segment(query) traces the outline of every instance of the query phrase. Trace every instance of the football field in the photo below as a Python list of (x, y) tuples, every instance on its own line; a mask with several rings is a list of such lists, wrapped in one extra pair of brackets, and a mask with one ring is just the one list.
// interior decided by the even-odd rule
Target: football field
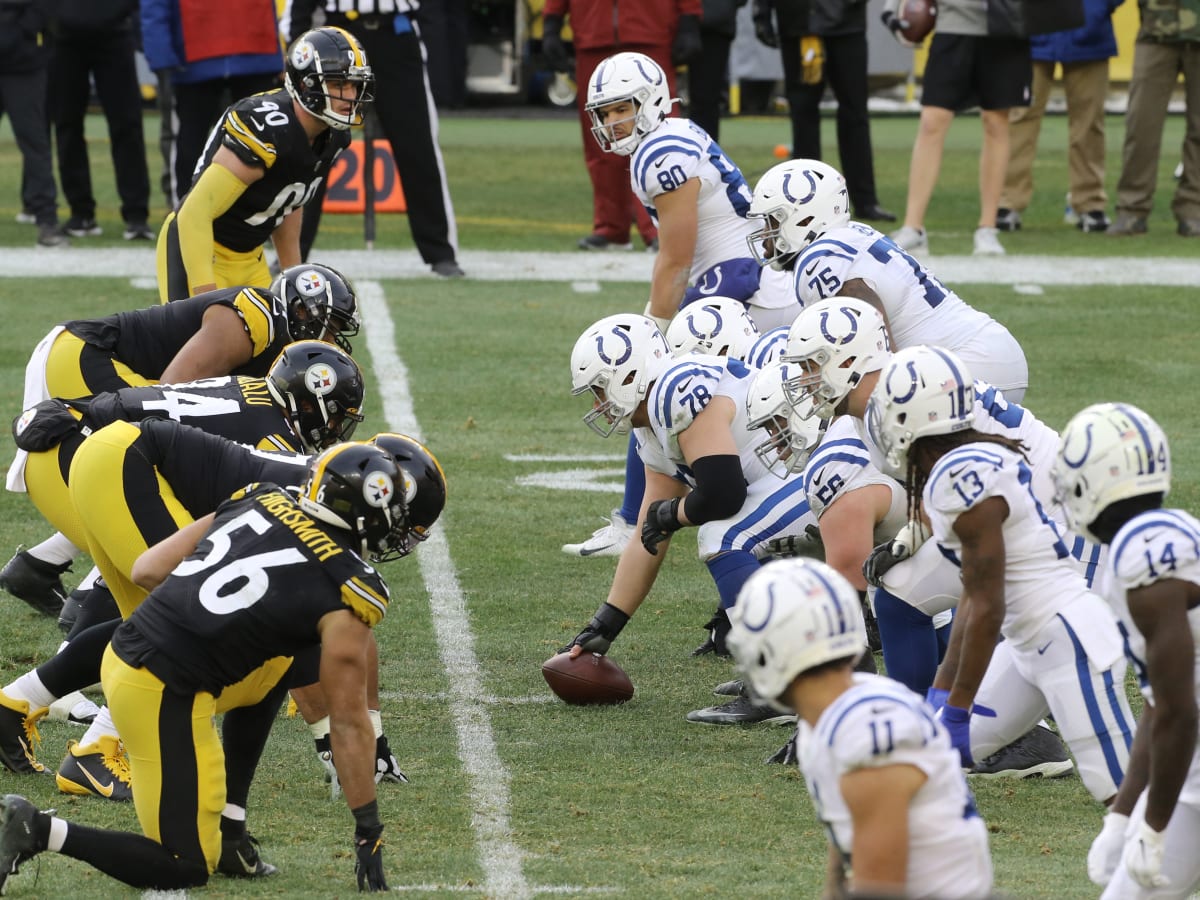
[[(605, 596), (616, 560), (568, 558), (559, 545), (584, 538), (619, 501), (625, 447), (619, 438), (600, 440), (580, 422), (588, 403), (570, 396), (568, 353), (579, 332), (600, 316), (643, 308), (652, 257), (638, 253), (595, 256), (561, 251), (587, 228), (578, 197), (540, 208), (549, 190), (511, 182), (518, 158), (558, 179), (551, 149), (578, 145), (571, 123), (530, 123), (521, 144), (507, 130), (489, 144), (486, 125), (450, 120), (443, 141), (462, 218), (464, 281), (431, 279), (401, 235), (403, 220), (384, 222), (379, 251), (361, 251), (356, 218), (332, 219), (314, 260), (340, 267), (357, 282), (365, 323), (353, 349), (368, 375), (365, 435), (393, 429), (419, 435), (443, 463), (450, 493), (434, 535), (411, 557), (383, 567), (393, 600), (379, 631), (384, 728), (411, 784), (380, 787), (388, 884), (409, 896), (522, 898), (590, 894), (644, 898), (711, 897), (816, 898), (824, 875), (826, 844), (798, 772), (762, 762), (789, 736), (779, 727), (722, 728), (687, 724), (686, 711), (717, 702), (710, 688), (731, 676), (727, 662), (689, 656), (715, 603), (715, 590), (687, 535), (678, 538), (652, 594), (611, 650), (637, 686), (632, 702), (613, 708), (569, 708), (549, 695), (538, 666), (578, 631)], [(1197, 245), (1174, 237), (1160, 216), (1161, 242), (1109, 242), (1072, 233), (1049, 213), (1060, 197), (1043, 208), (1048, 224), (1013, 237), (1008, 258), (980, 261), (965, 255), (971, 230), (944, 212), (929, 265), (971, 303), (1004, 322), (1024, 345), (1032, 374), (1026, 404), (1055, 429), (1086, 404), (1103, 400), (1131, 400), (1158, 418), (1171, 440), (1175, 477), (1170, 503), (1200, 510), (1200, 410), (1189, 397), (1197, 362)], [(332, 802), (303, 722), (280, 717), (252, 790), (249, 827), (280, 874), (259, 883), (216, 877), (193, 897), (347, 897), (354, 894), (351, 817), (342, 801)], [(0, 311), (0, 411), (17, 416), (27, 354), (55, 322), (154, 303), (152, 250), (105, 237), (63, 252), (34, 252), (0, 204)], [(1012, 898), (1090, 898), (1100, 893), (1086, 878), (1085, 857), (1103, 813), (1075, 776), (1053, 781), (972, 783), (991, 836), (998, 890)], [(74, 860), (45, 853), (8, 881), (9, 897), (139, 897)], [(60, 637), (52, 622), (1, 594), (0, 684), (53, 654)], [(20, 792), (80, 823), (137, 830), (132, 807), (58, 794), (53, 781), (0, 773), (0, 793)], [(24, 496), (0, 494), (0, 555), (48, 536), (48, 529)], [(909, 123), (888, 123), (878, 132), (890, 206), (899, 207), (898, 167), (911, 138)], [(80, 730), (61, 721), (42, 724), (40, 757), (53, 768)], [(965, 151), (950, 162), (947, 202), (970, 207), (972, 156)], [(753, 159), (773, 122), (731, 125), (731, 143)], [(0, 440), (0, 467), (12, 457), (8, 432)], [(15, 180), (0, 180), (0, 197), (16, 198)], [(71, 587), (89, 565), (82, 558), (66, 579)], [(0, 139), (0, 170), (13, 148)]]

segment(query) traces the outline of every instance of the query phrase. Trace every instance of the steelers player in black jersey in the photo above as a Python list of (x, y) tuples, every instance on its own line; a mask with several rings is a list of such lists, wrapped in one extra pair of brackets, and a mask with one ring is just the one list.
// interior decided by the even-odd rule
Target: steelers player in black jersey
[(359, 889), (387, 890), (382, 861), (382, 825), (375, 796), (375, 741), (367, 709), (367, 649), (370, 632), (388, 611), (388, 588), (363, 557), (390, 554), (409, 540), (404, 476), (395, 459), (379, 446), (346, 442), (314, 458), (302, 487), (294, 492), (271, 484), (251, 485), (206, 516), (147, 551), (134, 566), (134, 578), (152, 593), (117, 630), (104, 658), (102, 680), (115, 722), (128, 746), (133, 778), (139, 786), (133, 799), (144, 836), (70, 823), (12, 793), (0, 800), (0, 888), (21, 863), (48, 849), (71, 856), (139, 889), (175, 890), (204, 885), (216, 867), (222, 849), (221, 812), (226, 809), (224, 760), (214, 718), (232, 686), (243, 685), (239, 705), (255, 703), (272, 690), (279, 673), (262, 671), (264, 663), (320, 646), (320, 681), (331, 711), (331, 739), (344, 794), (355, 820), (353, 843)]
[[(321, 265), (304, 265), (282, 272), (271, 291), (254, 288), (220, 290), (173, 304), (121, 312), (103, 318), (70, 321), (56, 327), (37, 345), (26, 367), (23, 406), (26, 410), (49, 398), (77, 399), (134, 385), (187, 382), (231, 374), (263, 377), (284, 346), (299, 339), (329, 340), (349, 354), (350, 340), (359, 329), (358, 301), (352, 284), (337, 271)], [(57, 615), (66, 596), (60, 577), (80, 550), (58, 535), (16, 555), (0, 571), (0, 587), (47, 614)], [(24, 492), (26, 452), (19, 450), (5, 477), (8, 491)]]
[(327, 176), (337, 155), (350, 144), (349, 128), (362, 124), (364, 108), (372, 99), (373, 75), (359, 40), (341, 28), (321, 27), (301, 34), (287, 51), (285, 87), (239, 100), (228, 109), (209, 135), (193, 184), (175, 213), (168, 215), (160, 233), (157, 247), (159, 294), (163, 303), (234, 285), (268, 286), (271, 277), (261, 247), (270, 238), (283, 269), (301, 263), (300, 234), (302, 211)]

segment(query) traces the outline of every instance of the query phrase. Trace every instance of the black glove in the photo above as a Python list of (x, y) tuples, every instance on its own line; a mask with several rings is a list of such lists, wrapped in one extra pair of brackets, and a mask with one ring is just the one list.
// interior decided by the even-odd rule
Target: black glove
[(881, 15), (881, 21), (891, 32), (894, 38), (904, 47), (913, 48), (918, 45), (910, 41), (901, 33), (911, 25), (908, 20), (901, 18), (898, 12), (899, 3), (890, 1), (885, 3), (885, 7)]
[(568, 651), (577, 644), (586, 652), (605, 654), (629, 620), (629, 615), (616, 607), (606, 602), (599, 608), (586, 627), (566, 646), (560, 649), (559, 653)]
[(376, 800), (352, 810), (356, 821), (354, 843), (356, 856), (355, 871), (359, 891), (388, 891), (383, 869), (381, 835), (384, 827), (379, 821)]
[(778, 48), (779, 40), (774, 25), (771, 4), (755, 2), (753, 9), (753, 20), (755, 35), (758, 41), (771, 48)]
[(799, 556), (820, 559), (824, 558), (824, 547), (819, 527), (810, 523), (805, 528), (804, 535), (789, 535), (768, 540), (765, 544), (767, 555), (785, 558)]
[(876, 546), (864, 562), (862, 569), (863, 576), (870, 585), (880, 588), (883, 576), (893, 567), (907, 557), (907, 555), (896, 555), (893, 551), (893, 541), (887, 541)]
[(700, 33), (700, 20), (699, 16), (686, 14), (679, 17), (676, 35), (672, 45), (671, 54), (671, 60), (674, 65), (683, 65), (696, 61), (702, 51), (702, 45)]
[(542, 51), (547, 63), (551, 69), (557, 72), (569, 72), (572, 68), (568, 52), (562, 39), (561, 34), (564, 23), (564, 16), (550, 15), (544, 18), (543, 27)]
[(678, 520), (678, 509), (681, 501), (680, 497), (667, 500), (659, 500), (651, 502), (642, 526), (641, 541), (646, 551), (652, 555), (657, 555), (657, 546), (673, 533), (684, 527)]

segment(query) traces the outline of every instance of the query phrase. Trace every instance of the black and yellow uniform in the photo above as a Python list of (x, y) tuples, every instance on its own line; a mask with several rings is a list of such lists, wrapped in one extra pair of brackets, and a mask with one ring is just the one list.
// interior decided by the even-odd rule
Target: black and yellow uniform
[(103, 318), (67, 321), (49, 349), (45, 365), (46, 389), (50, 397), (77, 398), (128, 387), (155, 383), (182, 348), (200, 330), (205, 312), (214, 305), (225, 305), (237, 313), (252, 345), (252, 359), (230, 373), (263, 377), (282, 348), (291, 341), (288, 314), (283, 301), (263, 288), (221, 288), (175, 304), (123, 311)]
[(138, 423), (116, 422), (92, 434), (76, 451), (69, 472), (70, 497), (85, 539), (84, 543), (113, 594), (123, 617), (127, 617), (145, 596), (145, 591), (133, 583), (129, 576), (134, 562), (147, 548), (214, 509), (237, 490), (250, 483), (267, 480), (284, 484), (300, 484), (304, 480), (308, 459), (307, 455), (262, 452), (168, 419), (148, 419)]
[[(350, 145), (350, 132), (326, 128), (311, 144), (303, 125), (298, 121), (292, 99), (285, 88), (246, 97), (230, 106), (210, 134), (197, 172), (209, 167), (219, 147), (228, 148), (245, 165), (266, 170), (262, 178), (246, 187), (227, 210), (211, 220), (213, 277), (219, 287), (243, 284), (269, 286), (271, 279), (261, 248), (287, 215), (310, 201), (327, 176), (336, 157)], [(176, 213), (170, 214), (164, 224), (158, 243), (158, 283), (163, 303), (189, 297), (192, 284), (206, 283), (187, 271), (182, 245), (190, 241), (205, 241), (208, 235), (183, 232)], [(185, 195), (180, 208), (189, 201)]]
[[(220, 711), (253, 703), (275, 684), (263, 665), (321, 644), (318, 623), (329, 613), (348, 610), (371, 628), (386, 614), (389, 596), (382, 578), (352, 549), (351, 533), (317, 522), (298, 507), (293, 495), (274, 485), (260, 483), (222, 504), (204, 540), (117, 630), (103, 661), (102, 681), (114, 720), (129, 753), (136, 811), (144, 834), (162, 845), (159, 853), (143, 842), (112, 843), (107, 858), (88, 860), (118, 878), (133, 878), (166, 890), (202, 884), (215, 868), (220, 850), (220, 816), (225, 803), (225, 762), (213, 716)], [(233, 685), (246, 686), (236, 699), (229, 693)], [(154, 881), (146, 881), (145, 869), (155, 870)]]
[[(60, 442), (44, 451), (31, 452), (26, 462), (25, 481), (31, 501), (53, 525), (79, 547), (85, 546), (86, 535), (69, 494), (68, 477), (74, 456), (86, 435), (117, 421), (135, 422), (150, 418), (169, 418), (241, 444), (261, 449), (296, 453), (303, 448), (278, 404), (270, 396), (264, 379), (245, 376), (227, 376), (177, 385), (147, 385), (98, 394), (72, 413), (78, 421), (76, 429), (65, 433)], [(63, 416), (60, 404), (55, 413)]]

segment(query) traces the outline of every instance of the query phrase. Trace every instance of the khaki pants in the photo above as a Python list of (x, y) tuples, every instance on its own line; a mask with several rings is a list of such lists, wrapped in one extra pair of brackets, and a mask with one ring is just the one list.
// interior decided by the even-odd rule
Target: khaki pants
[[(1104, 210), (1108, 202), (1104, 187), (1105, 169), (1105, 101), (1108, 89), (1108, 59), (1086, 62), (1063, 64), (1063, 82), (1066, 95), (1069, 129), (1068, 147), (1069, 185), (1073, 209), (1079, 213)], [(1053, 81), (1055, 63), (1034, 60), (1033, 65), (1032, 101), (1028, 107), (1016, 107), (1010, 110), (1010, 155), (1000, 207), (1022, 211), (1028, 206), (1033, 192), (1033, 169), (1041, 125)]]
[[(1151, 212), (1162, 150), (1162, 136), (1168, 104), (1177, 82), (1178, 75), (1183, 73), (1186, 108), (1186, 129), (1182, 152), (1184, 170), (1174, 195), (1172, 211), (1177, 220), (1200, 220), (1200, 42), (1176, 43), (1156, 43), (1140, 41), (1136, 45), (1130, 89), (1120, 178), (1117, 187), (1117, 211), (1144, 218)], [(1173, 165), (1173, 155), (1167, 163)]]

